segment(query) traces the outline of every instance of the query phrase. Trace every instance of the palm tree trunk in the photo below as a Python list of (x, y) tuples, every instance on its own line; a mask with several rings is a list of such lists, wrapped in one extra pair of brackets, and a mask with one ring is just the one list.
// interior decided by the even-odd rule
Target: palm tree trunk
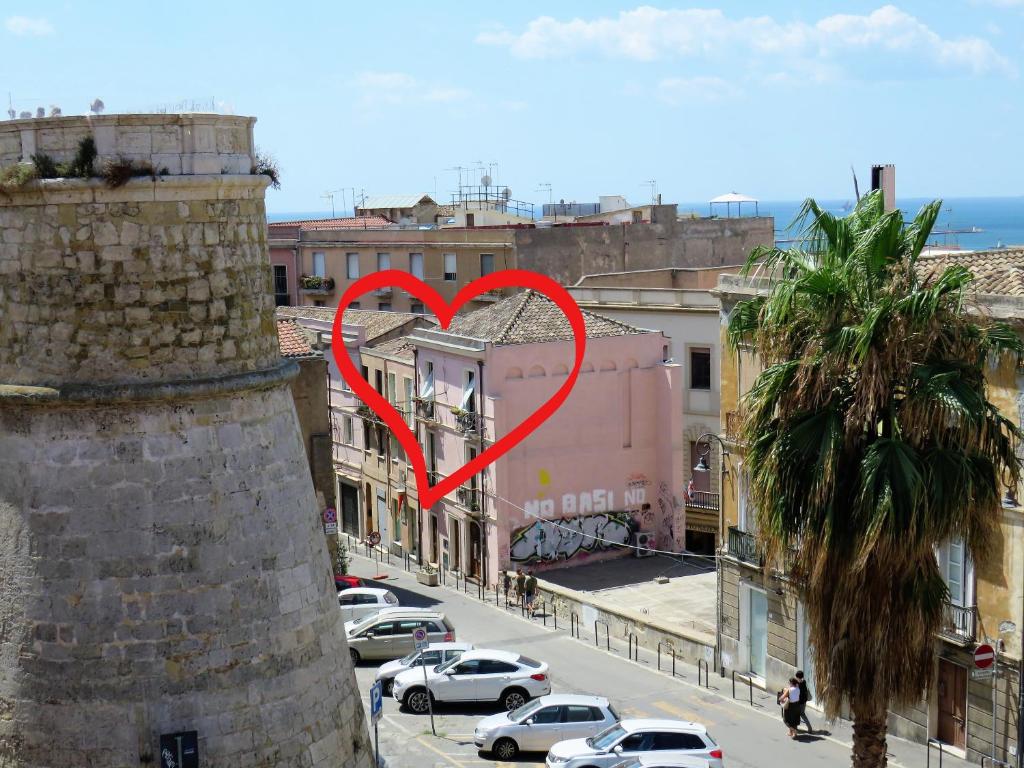
[(884, 706), (880, 708), (874, 706), (867, 710), (854, 711), (853, 730), (852, 768), (884, 768), (887, 764), (887, 713)]

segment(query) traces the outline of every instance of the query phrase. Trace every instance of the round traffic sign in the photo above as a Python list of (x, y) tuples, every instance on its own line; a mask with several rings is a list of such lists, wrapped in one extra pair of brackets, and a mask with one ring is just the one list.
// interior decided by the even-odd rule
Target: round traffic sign
[(381, 537), (380, 533), (376, 531), (371, 531), (368, 536), (368, 541), (371, 546), (375, 546), (380, 543)]
[(413, 633), (413, 637), (416, 642), (421, 642), (427, 639), (427, 630), (423, 627), (417, 627)]
[(975, 649), (974, 656), (975, 666), (979, 669), (986, 669), (992, 666), (994, 662), (995, 654), (994, 650), (991, 645), (985, 644), (981, 644)]

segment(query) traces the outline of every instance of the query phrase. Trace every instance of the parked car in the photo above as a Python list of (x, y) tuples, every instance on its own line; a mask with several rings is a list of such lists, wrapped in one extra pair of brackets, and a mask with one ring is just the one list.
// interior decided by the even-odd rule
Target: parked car
[(550, 748), (546, 760), (547, 768), (610, 768), (625, 760), (657, 751), (664, 758), (687, 757), (702, 757), (708, 760), (713, 768), (723, 768), (722, 751), (702, 724), (678, 720), (644, 719), (621, 720), (590, 739), (574, 739), (556, 743)]
[(510, 761), (521, 751), (547, 751), (553, 744), (564, 740), (594, 736), (620, 719), (606, 698), (571, 694), (552, 694), (535, 699), (514, 711), (496, 714), (482, 719), (475, 728), (474, 742), (480, 750), (490, 752), (499, 761)]
[(430, 669), (439, 666), (459, 657), (465, 652), (474, 649), (471, 643), (454, 642), (430, 643), (425, 650), (413, 652), (401, 659), (388, 662), (381, 666), (375, 678), (382, 683), (382, 687), (384, 695), (390, 695), (394, 678), (400, 673), (410, 669), (417, 669), (425, 665)]
[(398, 606), (399, 602), (395, 595), (387, 589), (358, 587), (348, 589), (338, 592), (338, 599), (342, 614), (346, 620), (358, 619), (373, 613), (379, 612), (383, 608)]
[(363, 580), (354, 576), (335, 574), (334, 579), (335, 579), (336, 589), (339, 591), (351, 588), (365, 587), (365, 584)]
[(415, 643), (412, 632), (421, 625), (427, 629), (427, 642), (450, 642), (455, 640), (455, 629), (444, 614), (428, 609), (393, 607), (384, 609), (362, 619), (346, 622), (345, 626), (352, 662), (357, 663), (363, 659), (393, 659), (403, 657), (415, 650)]
[[(483, 701), (498, 702), (507, 710), (516, 710), (532, 698), (550, 694), (550, 681), (547, 674), (549, 665), (512, 652), (486, 649), (466, 651), (461, 657), (435, 669), (427, 671), (427, 684), (431, 697), (437, 702), (452, 702)], [(427, 712), (429, 704), (421, 670), (410, 670), (397, 675), (393, 684), (393, 696), (401, 704), (413, 712), (419, 714)]]
[(708, 759), (700, 757), (664, 757), (656, 752), (644, 754), (617, 764), (614, 768), (714, 768)]

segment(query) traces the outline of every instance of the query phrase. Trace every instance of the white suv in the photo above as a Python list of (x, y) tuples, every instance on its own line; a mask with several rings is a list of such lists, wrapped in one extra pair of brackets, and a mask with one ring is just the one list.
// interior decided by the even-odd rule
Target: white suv
[(588, 739), (574, 739), (556, 743), (549, 750), (546, 761), (547, 768), (610, 768), (625, 760), (653, 752), (667, 758), (682, 757), (704, 757), (713, 768), (723, 768), (723, 753), (702, 724), (678, 720), (633, 719), (623, 721)]
[(399, 601), (391, 591), (386, 589), (358, 587), (337, 592), (338, 600), (342, 615), (345, 621), (359, 619), (386, 608), (399, 606)]
[(392, 689), (394, 698), (402, 705), (414, 713), (421, 714), (427, 712), (429, 707), (428, 694), (436, 702), (496, 701), (509, 711), (522, 707), (529, 699), (550, 694), (550, 683), (547, 664), (508, 651), (479, 649), (465, 652), (461, 657), (426, 672), (427, 687), (424, 687), (424, 668), (410, 670), (397, 674)]

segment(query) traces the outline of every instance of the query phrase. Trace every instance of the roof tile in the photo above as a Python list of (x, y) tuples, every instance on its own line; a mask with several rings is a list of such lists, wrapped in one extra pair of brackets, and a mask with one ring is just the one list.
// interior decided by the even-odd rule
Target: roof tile
[[(386, 311), (349, 309), (344, 312), (343, 324), (365, 326), (367, 343), (384, 335), (415, 319), (430, 320), (421, 314)], [(307, 318), (324, 321), (333, 322), (337, 308), (301, 306), (291, 306), (289, 307), (278, 307), (276, 311), (278, 318)]]
[(917, 268), (922, 277), (937, 276), (948, 267), (954, 265), (962, 265), (974, 274), (974, 290), (977, 294), (986, 295), (1024, 296), (1024, 248), (943, 254), (938, 256), (922, 256), (917, 263)]
[(312, 349), (306, 336), (294, 320), (278, 318), (277, 323), (280, 353), (282, 357), (291, 358), (320, 357), (320, 353)]

